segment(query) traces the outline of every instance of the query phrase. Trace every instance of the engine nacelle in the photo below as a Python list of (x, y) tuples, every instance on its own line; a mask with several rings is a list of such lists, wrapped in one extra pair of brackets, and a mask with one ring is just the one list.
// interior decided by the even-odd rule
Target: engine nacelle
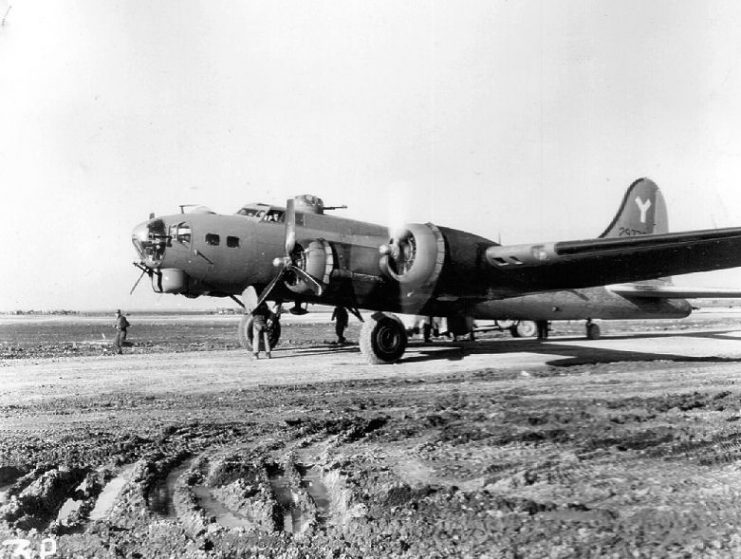
[[(325, 289), (330, 285), (331, 274), (335, 267), (335, 258), (331, 244), (322, 238), (314, 240), (305, 240), (297, 243), (292, 256), (295, 265), (309, 274)], [(314, 287), (302, 279), (291, 274), (292, 278), (286, 282), (286, 286), (295, 293), (300, 294), (313, 293)]]
[(380, 247), (381, 256), (380, 265), (381, 270), (388, 276), (397, 281), (406, 288), (412, 290), (419, 288), (432, 288), (436, 283), (442, 270), (445, 258), (445, 239), (439, 230), (434, 224), (408, 224), (404, 226), (403, 230), (392, 237), (387, 245)]
[(189, 283), (189, 276), (182, 270), (174, 268), (166, 268), (158, 271), (152, 276), (153, 280), (153, 288), (155, 292), (160, 293), (181, 294), (188, 291)]

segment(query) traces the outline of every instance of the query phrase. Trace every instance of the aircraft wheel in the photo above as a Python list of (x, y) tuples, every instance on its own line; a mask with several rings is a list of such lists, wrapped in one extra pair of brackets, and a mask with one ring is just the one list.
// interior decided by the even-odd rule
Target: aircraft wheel
[(599, 325), (594, 323), (587, 323), (586, 328), (586, 337), (591, 340), (595, 340), (599, 339), (601, 335), (601, 331)]
[[(239, 326), (238, 333), (239, 344), (243, 348), (251, 352), (253, 347), (252, 320), (252, 315), (246, 314), (242, 316)], [(281, 335), (281, 325), (279, 320), (274, 320), (273, 326), (269, 335), (269, 341), (271, 349), (275, 347), (278, 343)]]
[(509, 329), (512, 336), (517, 338), (524, 337), (534, 337), (537, 333), (537, 327), (534, 321), (519, 321)]
[(370, 364), (389, 364), (398, 361), (404, 353), (407, 345), (407, 336), (405, 328), (400, 319), (391, 313), (377, 312), (364, 322), (360, 333), (359, 344), (361, 350)]

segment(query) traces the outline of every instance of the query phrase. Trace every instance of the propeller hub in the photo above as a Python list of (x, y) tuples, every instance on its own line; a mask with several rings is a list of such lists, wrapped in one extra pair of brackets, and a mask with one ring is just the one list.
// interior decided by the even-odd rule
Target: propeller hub
[(392, 260), (396, 260), (400, 257), (401, 251), (401, 247), (399, 242), (395, 239), (391, 239), (388, 244), (381, 245), (379, 248), (379, 251), (382, 256), (388, 256)]

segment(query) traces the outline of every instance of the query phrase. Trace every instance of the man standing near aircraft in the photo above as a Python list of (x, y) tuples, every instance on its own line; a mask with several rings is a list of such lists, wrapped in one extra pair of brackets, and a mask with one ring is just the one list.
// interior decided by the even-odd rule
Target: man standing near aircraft
[(550, 326), (549, 321), (545, 320), (539, 320), (535, 321), (537, 329), (537, 340), (545, 340), (549, 337)]
[(344, 332), (348, 324), (348, 320), (349, 318), (347, 310), (342, 306), (337, 306), (334, 310), (332, 315), (331, 320), (336, 320), (335, 330), (338, 338), (337, 343), (340, 344), (344, 344), (346, 342), (346, 338), (344, 336)]
[(260, 346), (261, 340), (264, 344), (264, 350), (268, 359), (271, 359), (271, 350), (269, 336), (269, 323), (272, 318), (272, 314), (264, 300), (252, 313), (253, 320), (252, 325), (252, 337), (253, 353), (256, 359), (259, 359)]
[(116, 320), (114, 327), (116, 330), (116, 335), (114, 339), (114, 347), (117, 354), (122, 354), (122, 348), (127, 336), (127, 330), (130, 325), (126, 317), (122, 314), (120, 310), (117, 310), (115, 314)]

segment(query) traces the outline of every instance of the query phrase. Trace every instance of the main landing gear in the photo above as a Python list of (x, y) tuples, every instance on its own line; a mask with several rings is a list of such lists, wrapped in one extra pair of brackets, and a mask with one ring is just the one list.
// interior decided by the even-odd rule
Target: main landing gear
[(517, 321), (508, 328), (512, 337), (519, 338), (525, 338), (532, 337), (536, 335), (537, 331), (536, 325), (534, 321), (521, 320)]
[[(253, 351), (253, 331), (252, 326), (253, 318), (251, 314), (244, 314), (241, 319), (238, 331), (238, 338), (241, 347), (251, 352)], [(269, 338), (270, 350), (278, 344), (281, 333), (281, 324), (278, 316), (273, 316), (273, 324), (269, 334)]]
[(404, 353), (407, 345), (407, 335), (405, 327), (401, 320), (392, 313), (376, 312), (363, 323), (359, 340), (360, 349), (370, 364), (389, 364), (398, 361)]

